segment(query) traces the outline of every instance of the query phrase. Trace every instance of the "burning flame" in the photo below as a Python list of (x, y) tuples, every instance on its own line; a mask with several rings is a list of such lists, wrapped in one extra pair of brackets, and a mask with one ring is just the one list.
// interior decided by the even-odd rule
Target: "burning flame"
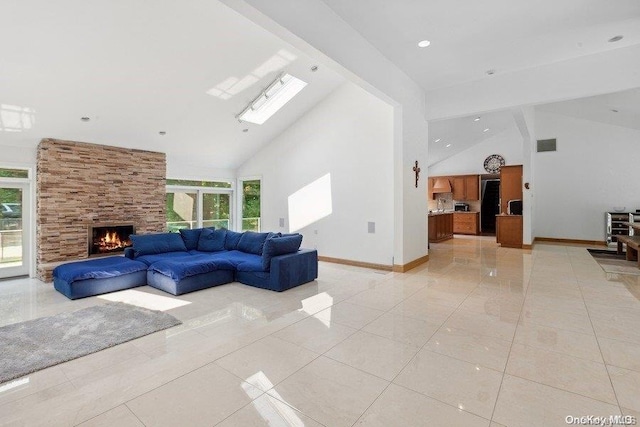
[(94, 239), (94, 245), (97, 249), (96, 253), (103, 253), (112, 251), (124, 248), (130, 245), (130, 241), (127, 239), (122, 239), (116, 231), (112, 230), (107, 230), (102, 237), (100, 236)]

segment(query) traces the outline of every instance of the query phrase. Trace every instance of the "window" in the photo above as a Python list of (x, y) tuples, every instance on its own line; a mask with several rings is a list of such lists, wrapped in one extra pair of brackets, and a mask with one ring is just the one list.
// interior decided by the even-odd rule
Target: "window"
[(228, 182), (183, 180), (167, 179), (166, 205), (167, 231), (174, 232), (186, 228), (190, 229), (203, 227), (232, 228), (231, 217), (232, 184)]
[(0, 177), (5, 178), (29, 178), (29, 171), (24, 169), (16, 169), (0, 168)]
[(239, 181), (242, 191), (242, 204), (241, 208), (242, 222), (242, 231), (261, 231), (261, 179), (251, 179), (249, 180), (241, 180)]
[(166, 182), (168, 186), (179, 186), (200, 187), (223, 188), (231, 189), (232, 187), (231, 182), (223, 181), (205, 181), (187, 180), (167, 179)]

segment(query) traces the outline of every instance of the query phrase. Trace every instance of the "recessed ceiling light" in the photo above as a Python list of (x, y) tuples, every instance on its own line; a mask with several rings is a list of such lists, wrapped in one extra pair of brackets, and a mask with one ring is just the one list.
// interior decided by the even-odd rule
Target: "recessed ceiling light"
[(439, 138), (434, 141), (436, 143), (442, 140), (440, 139), (442, 138)]
[(163, 136), (166, 135), (166, 131), (159, 131), (159, 133), (158, 131), (159, 135)]
[(486, 128), (482, 131), (485, 132), (487, 132), (491, 129), (487, 128)]
[(421, 49), (422, 48), (430, 46), (431, 42), (428, 40), (423, 40), (419, 42), (418, 41), (418, 45)]
[(86, 122), (90, 121), (90, 118), (85, 116), (86, 117), (81, 117), (81, 121)]
[(620, 111), (616, 109), (614, 109), (609, 110), (615, 113), (618, 113)]
[(479, 116), (475, 118), (474, 117), (474, 122), (476, 122), (480, 120), (480, 116)]
[(446, 148), (448, 148), (453, 144), (448, 144), (447, 143)]
[(610, 43), (619, 41), (623, 39), (623, 37), (622, 35), (618, 35), (609, 39), (608, 42), (610, 42)]
[(486, 73), (488, 75), (493, 75), (497, 72), (496, 71), (495, 69), (489, 69), (491, 70), (487, 70)]

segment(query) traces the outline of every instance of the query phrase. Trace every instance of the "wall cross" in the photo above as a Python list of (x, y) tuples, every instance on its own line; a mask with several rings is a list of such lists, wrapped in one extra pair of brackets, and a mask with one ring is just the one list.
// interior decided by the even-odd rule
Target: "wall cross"
[(415, 187), (417, 188), (418, 186), (419, 174), (421, 170), (418, 165), (418, 161), (416, 159), (415, 163), (415, 167), (414, 165), (413, 170), (415, 173)]

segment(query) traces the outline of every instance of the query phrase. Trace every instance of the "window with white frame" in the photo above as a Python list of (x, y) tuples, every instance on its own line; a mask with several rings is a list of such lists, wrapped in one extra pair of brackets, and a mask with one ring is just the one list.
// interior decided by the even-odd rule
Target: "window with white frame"
[(243, 178), (238, 181), (242, 200), (241, 201), (240, 209), (241, 221), (241, 231), (261, 231), (261, 178)]
[(231, 182), (221, 181), (203, 181), (167, 179), (166, 209), (167, 225), (167, 231), (172, 232), (186, 228), (190, 229), (204, 227), (211, 227), (232, 229), (233, 225), (232, 219), (233, 215), (232, 208), (233, 190)]

